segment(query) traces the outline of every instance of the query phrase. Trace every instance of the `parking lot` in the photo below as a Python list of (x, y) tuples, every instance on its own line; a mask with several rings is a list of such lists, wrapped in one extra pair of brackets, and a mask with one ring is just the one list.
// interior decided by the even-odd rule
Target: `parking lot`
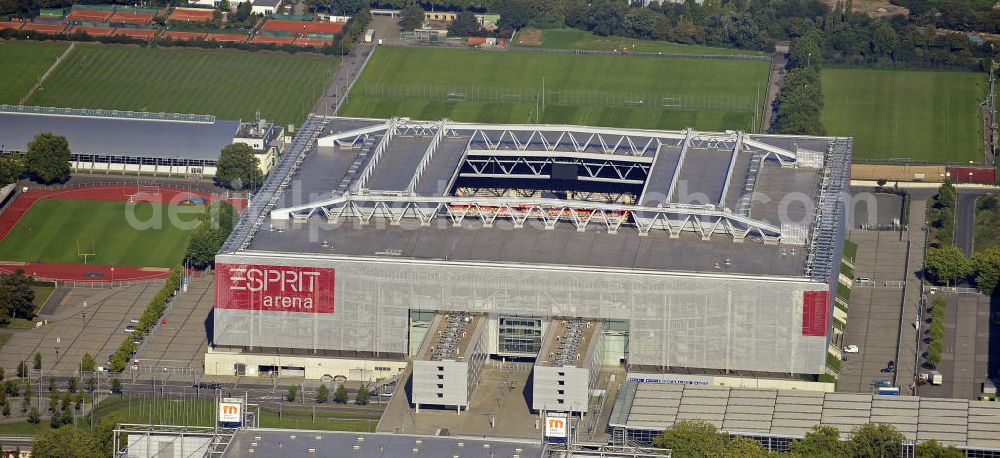
[(139, 357), (140, 373), (136, 376), (141, 377), (155, 370), (162, 379), (163, 374), (199, 374), (203, 372), (204, 355), (208, 344), (209, 323), (214, 299), (214, 284), (212, 275), (205, 275), (199, 278), (192, 278), (187, 291), (181, 293), (167, 309), (160, 324), (153, 329), (140, 350)]
[[(977, 399), (981, 391), (981, 385), (989, 373), (996, 377), (1000, 362), (996, 360), (1000, 355), (1000, 335), (994, 335), (991, 349), (991, 330), (995, 334), (1000, 334), (997, 326), (990, 323), (990, 307), (997, 308), (987, 296), (971, 293), (959, 294), (938, 292), (935, 296), (939, 294), (946, 298), (949, 304), (945, 317), (945, 336), (943, 340), (944, 348), (940, 365), (935, 369), (942, 375), (943, 383), (937, 386), (926, 384), (918, 387), (918, 392), (921, 396)], [(922, 368), (919, 371), (927, 373), (930, 369)]]
[(855, 262), (855, 276), (872, 278), (867, 286), (857, 285), (852, 289), (848, 314), (848, 323), (844, 345), (858, 345), (859, 353), (847, 355), (849, 360), (842, 362), (839, 386), (841, 391), (862, 392), (872, 392), (872, 380), (885, 379), (892, 381), (892, 375), (880, 371), (887, 366), (889, 361), (895, 361), (899, 334), (900, 310), (903, 294), (902, 281), (905, 274), (904, 263), (908, 244), (899, 240), (899, 233), (891, 231), (867, 231), (851, 230), (850, 239), (858, 244), (858, 253)]
[(150, 282), (143, 284), (114, 289), (73, 289), (57, 292), (39, 315), (38, 320), (47, 320), (48, 324), (32, 329), (13, 332), (10, 340), (0, 353), (0, 365), (9, 374), (14, 374), (21, 360), (28, 361), (29, 367), (36, 352), (42, 354), (43, 372), (64, 375), (73, 374), (78, 368), (84, 352), (94, 356), (99, 366), (105, 365), (110, 356), (127, 336), (126, 327), (131, 325), (130, 320), (141, 315), (146, 305), (161, 286), (162, 282)]

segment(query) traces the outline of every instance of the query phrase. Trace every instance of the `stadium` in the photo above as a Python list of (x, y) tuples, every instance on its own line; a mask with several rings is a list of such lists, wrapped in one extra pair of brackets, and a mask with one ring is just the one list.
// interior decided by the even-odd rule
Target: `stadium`
[[(635, 373), (678, 373), (798, 379), (801, 374), (825, 374), (833, 300), (844, 236), (845, 200), (852, 141), (848, 138), (779, 136), (729, 132), (667, 131), (549, 125), (506, 125), (311, 116), (250, 204), (217, 258), (213, 341), (204, 361), (207, 375), (299, 375), (311, 379), (374, 380), (392, 377), (412, 364), (414, 398), (424, 399), (422, 378), (437, 372), (437, 389), (456, 383), (473, 389), (484, 358), (534, 362), (537, 406), (564, 402), (547, 398), (538, 383), (562, 383), (568, 367), (586, 372), (595, 365), (620, 365)], [(440, 393), (424, 403), (463, 407), (469, 397)]]

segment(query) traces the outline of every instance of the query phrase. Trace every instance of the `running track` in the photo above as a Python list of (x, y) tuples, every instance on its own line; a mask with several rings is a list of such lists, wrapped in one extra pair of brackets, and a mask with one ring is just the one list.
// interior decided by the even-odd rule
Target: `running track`
[[(0, 262), (0, 271), (11, 272), (17, 269), (23, 269), (27, 274), (40, 279), (63, 281), (109, 282), (114, 281), (132, 281), (164, 278), (170, 273), (168, 268), (152, 268), (121, 266), (114, 267), (101, 265), (19, 262)], [(36, 201), (46, 198), (76, 199), (108, 201), (128, 201), (131, 194), (135, 194), (136, 190), (135, 186), (94, 186), (88, 187), (48, 190), (42, 189), (31, 189), (27, 192), (17, 194), (0, 215), (0, 239), (6, 236), (19, 220)], [(140, 200), (157, 203), (177, 203), (189, 197), (200, 197), (210, 200), (214, 197), (207, 193), (161, 187), (158, 195), (146, 195)], [(88, 273), (102, 276), (87, 276)]]

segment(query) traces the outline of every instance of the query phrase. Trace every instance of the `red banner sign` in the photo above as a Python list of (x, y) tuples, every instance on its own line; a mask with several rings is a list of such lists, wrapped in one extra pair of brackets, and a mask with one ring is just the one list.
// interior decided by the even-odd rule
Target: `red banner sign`
[(829, 291), (805, 291), (803, 294), (803, 321), (802, 336), (826, 336), (829, 324), (828, 322), (829, 304)]
[(334, 313), (334, 303), (335, 269), (331, 268), (236, 264), (216, 264), (216, 282), (215, 307), (226, 309), (255, 310), (281, 312), (319, 313)]

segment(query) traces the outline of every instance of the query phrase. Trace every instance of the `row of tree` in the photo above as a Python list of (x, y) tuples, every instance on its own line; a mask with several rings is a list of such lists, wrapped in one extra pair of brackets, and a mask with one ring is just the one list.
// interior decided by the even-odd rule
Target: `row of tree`
[(955, 226), (954, 222), (957, 203), (957, 193), (955, 187), (950, 181), (946, 181), (939, 187), (938, 191), (932, 198), (927, 213), (927, 219), (929, 223), (929, 246), (936, 248), (943, 248), (951, 246), (953, 241)]
[(821, 84), (820, 71), (823, 58), (822, 36), (818, 31), (812, 30), (807, 33), (791, 46), (786, 67), (788, 72), (783, 79), (780, 92), (775, 101), (776, 118), (772, 130), (777, 133), (799, 135), (825, 135), (825, 130), (822, 124), (821, 117), (823, 106), (823, 96)]
[[(347, 404), (349, 401), (349, 394), (345, 386), (341, 382), (333, 394), (333, 402), (340, 404)], [(362, 384), (359, 388), (355, 397), (355, 404), (362, 405), (367, 405), (370, 401), (370, 394), (366, 385)], [(317, 390), (315, 397), (315, 402), (321, 404), (329, 402), (330, 398), (330, 389), (323, 383)], [(290, 390), (289, 395), (289, 402), (296, 400)]]
[(181, 287), (182, 275), (181, 267), (177, 266), (172, 270), (165, 283), (149, 302), (135, 327), (134, 331), (124, 338), (122, 343), (109, 359), (108, 368), (114, 372), (122, 372), (137, 350), (138, 344), (160, 319), (164, 312), (168, 301), (176, 292)]
[[(868, 424), (854, 428), (848, 441), (841, 441), (839, 429), (828, 425), (817, 425), (801, 440), (792, 441), (786, 453), (768, 452), (757, 441), (744, 437), (733, 437), (721, 432), (712, 424), (701, 421), (680, 421), (653, 440), (654, 447), (671, 449), (672, 456), (690, 458), (761, 458), (775, 456), (810, 458), (893, 458), (902, 456), (904, 436), (889, 424)], [(917, 443), (915, 453), (916, 458), (960, 458), (965, 456), (964, 452), (952, 446), (945, 447), (935, 440)]]
[(953, 285), (970, 278), (984, 294), (991, 295), (1000, 291), (1000, 247), (994, 247), (974, 252), (971, 260), (966, 258), (963, 251), (951, 244), (941, 248), (932, 248), (928, 250), (924, 261), (928, 278), (935, 283), (945, 285)]
[(942, 296), (937, 296), (932, 302), (930, 312), (930, 323), (926, 332), (927, 348), (925, 360), (930, 367), (935, 367), (940, 364), (941, 359), (941, 355), (944, 349), (943, 342), (945, 331), (944, 323), (945, 319), (944, 314), (947, 308), (947, 302)]

